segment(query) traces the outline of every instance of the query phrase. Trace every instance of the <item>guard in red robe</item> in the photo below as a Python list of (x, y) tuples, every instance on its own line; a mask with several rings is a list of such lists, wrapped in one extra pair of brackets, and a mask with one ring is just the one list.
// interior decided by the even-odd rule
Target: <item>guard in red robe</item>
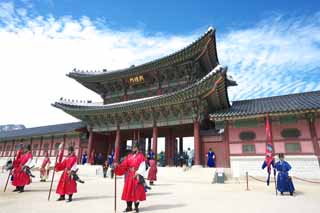
[(14, 177), (12, 183), (12, 185), (16, 186), (16, 187), (19, 193), (24, 192), (24, 189), (25, 185), (29, 185), (31, 181), (30, 172), (30, 166), (32, 159), (31, 146), (27, 144), (25, 152), (19, 159), (16, 159), (14, 165), (16, 165), (14, 173)]
[(149, 161), (150, 167), (148, 172), (148, 176), (147, 180), (148, 179), (150, 183), (150, 185), (152, 185), (155, 183), (153, 182), (157, 180), (157, 168), (156, 161), (154, 159), (150, 159)]
[(49, 171), (51, 162), (49, 156), (48, 152), (46, 152), (45, 155), (45, 157), (40, 168), (40, 181), (42, 182), (46, 182), (47, 179), (49, 175)]
[(139, 202), (146, 200), (146, 195), (142, 181), (144, 181), (143, 176), (146, 169), (146, 160), (143, 154), (139, 150), (139, 146), (136, 141), (132, 146), (132, 151), (123, 161), (119, 166), (117, 163), (114, 163), (115, 169), (115, 174), (120, 176), (125, 174), (125, 181), (122, 196), (122, 200), (127, 201), (127, 207), (124, 212), (128, 212), (132, 211), (132, 204), (134, 201), (135, 207), (135, 211), (139, 213)]
[[(15, 175), (17, 175), (18, 168), (20, 165), (20, 161), (23, 154), (23, 146), (24, 145), (20, 144), (20, 147), (16, 154), (15, 158), (12, 165), (13, 167), (11, 174), (12, 174), (11, 179), (13, 181)], [(18, 186), (16, 186), (16, 189), (12, 192), (16, 192), (20, 191)]]
[(73, 177), (73, 174), (77, 172), (77, 157), (74, 152), (74, 149), (71, 145), (68, 149), (68, 155), (62, 162), (63, 155), (63, 151), (64, 151), (61, 146), (58, 161), (55, 167), (55, 171), (63, 171), (63, 172), (60, 178), (56, 191), (56, 193), (60, 195), (59, 199), (56, 201), (60, 201), (65, 200), (65, 195), (69, 195), (67, 202), (71, 202), (73, 194), (77, 192), (77, 186), (76, 182)]

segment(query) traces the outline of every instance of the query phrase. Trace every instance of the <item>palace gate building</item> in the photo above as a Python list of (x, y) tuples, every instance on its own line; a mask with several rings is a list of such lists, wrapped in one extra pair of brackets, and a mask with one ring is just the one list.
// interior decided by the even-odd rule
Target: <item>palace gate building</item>
[(173, 165), (174, 154), (183, 152), (183, 137), (194, 137), (194, 165), (206, 165), (205, 155), (210, 147), (216, 154), (216, 162), (218, 167), (231, 168), (241, 173), (245, 171), (259, 172), (265, 153), (266, 142), (265, 123), (267, 115), (270, 119), (275, 153), (285, 153), (296, 168), (306, 176), (320, 178), (319, 162), (320, 156), (320, 95), (319, 91), (256, 99), (230, 102), (228, 98), (228, 86), (236, 86), (236, 82), (227, 77), (227, 68), (219, 64), (217, 53), (215, 33), (214, 29), (210, 28), (207, 32), (197, 40), (180, 51), (159, 59), (140, 65), (114, 71), (104, 70), (97, 72), (86, 72), (75, 69), (67, 75), (84, 86), (100, 95), (103, 101), (99, 103), (94, 103), (90, 101), (74, 101), (61, 98), (52, 105), (82, 121), (77, 123), (65, 124), (14, 131), (6, 133), (0, 133), (0, 155), (3, 159), (14, 155), (17, 143), (31, 143), (37, 157), (42, 157), (44, 150), (49, 150), (53, 157), (59, 142), (64, 141), (68, 144), (74, 144), (79, 157), (85, 150), (90, 156), (100, 152), (106, 155), (114, 148), (117, 158), (124, 156), (127, 146), (127, 140), (138, 140), (143, 143), (148, 142), (148, 149), (152, 149), (157, 153), (158, 137), (165, 137), (165, 157), (166, 165)]

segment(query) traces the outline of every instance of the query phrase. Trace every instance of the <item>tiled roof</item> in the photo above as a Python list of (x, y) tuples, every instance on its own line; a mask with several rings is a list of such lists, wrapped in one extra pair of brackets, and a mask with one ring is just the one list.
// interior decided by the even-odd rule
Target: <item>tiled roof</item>
[(53, 125), (30, 128), (29, 128), (18, 130), (9, 131), (0, 133), (0, 140), (10, 140), (10, 139), (26, 137), (39, 136), (51, 134), (65, 133), (73, 131), (77, 129), (83, 128), (87, 126), (82, 122), (75, 122), (73, 123), (68, 123)]
[(311, 92), (300, 93), (280, 96), (269, 97), (256, 99), (236, 101), (232, 102), (232, 106), (227, 110), (215, 112), (210, 115), (212, 119), (220, 119), (234, 117), (243, 117), (252, 115), (265, 114), (271, 114), (289, 112), (309, 111), (320, 110), (320, 91), (315, 91)]
[(68, 73), (68, 76), (77, 80), (81, 83), (88, 82), (92, 82), (109, 81), (113, 79), (113, 78), (126, 77), (143, 73), (147, 71), (152, 71), (161, 67), (168, 66), (174, 64), (178, 64), (184, 62), (188, 60), (193, 60), (199, 56), (204, 49), (208, 48), (212, 51), (210, 57), (213, 68), (214, 67), (219, 64), (216, 51), (215, 30), (211, 26), (207, 32), (198, 39), (188, 46), (174, 53), (169, 55), (146, 63), (136, 66), (132, 66), (128, 68), (123, 69), (106, 71), (106, 70), (94, 72), (87, 72), (74, 69), (73, 72)]
[[(211, 89), (213, 84), (220, 77), (224, 79), (226, 68), (219, 65), (208, 74), (200, 80), (193, 84), (185, 88), (172, 93), (145, 98), (115, 103), (103, 105), (104, 104), (82, 104), (70, 102), (62, 101), (57, 102), (52, 105), (56, 107), (68, 112), (81, 112), (85, 111), (89, 112), (102, 111), (114, 112), (134, 110), (153, 107), (158, 106), (167, 105), (170, 103), (181, 102), (186, 99), (196, 98), (209, 89)], [(223, 108), (223, 106), (219, 106), (219, 108)]]

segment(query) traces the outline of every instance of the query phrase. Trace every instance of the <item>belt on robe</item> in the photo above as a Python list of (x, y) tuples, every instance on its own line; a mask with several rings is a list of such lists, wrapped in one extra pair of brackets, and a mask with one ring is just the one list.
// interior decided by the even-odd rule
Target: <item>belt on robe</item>
[(134, 172), (138, 170), (139, 169), (137, 169), (134, 167), (129, 167), (129, 171), (133, 171)]

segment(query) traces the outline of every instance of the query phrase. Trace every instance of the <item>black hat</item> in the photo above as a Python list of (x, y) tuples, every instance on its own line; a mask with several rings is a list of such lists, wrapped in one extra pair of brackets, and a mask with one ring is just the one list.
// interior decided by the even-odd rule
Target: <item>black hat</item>
[(132, 147), (136, 147), (136, 148), (140, 149), (140, 146), (138, 141), (133, 141), (132, 143)]
[(73, 152), (74, 151), (74, 147), (73, 146), (69, 146), (68, 149), (68, 151)]

